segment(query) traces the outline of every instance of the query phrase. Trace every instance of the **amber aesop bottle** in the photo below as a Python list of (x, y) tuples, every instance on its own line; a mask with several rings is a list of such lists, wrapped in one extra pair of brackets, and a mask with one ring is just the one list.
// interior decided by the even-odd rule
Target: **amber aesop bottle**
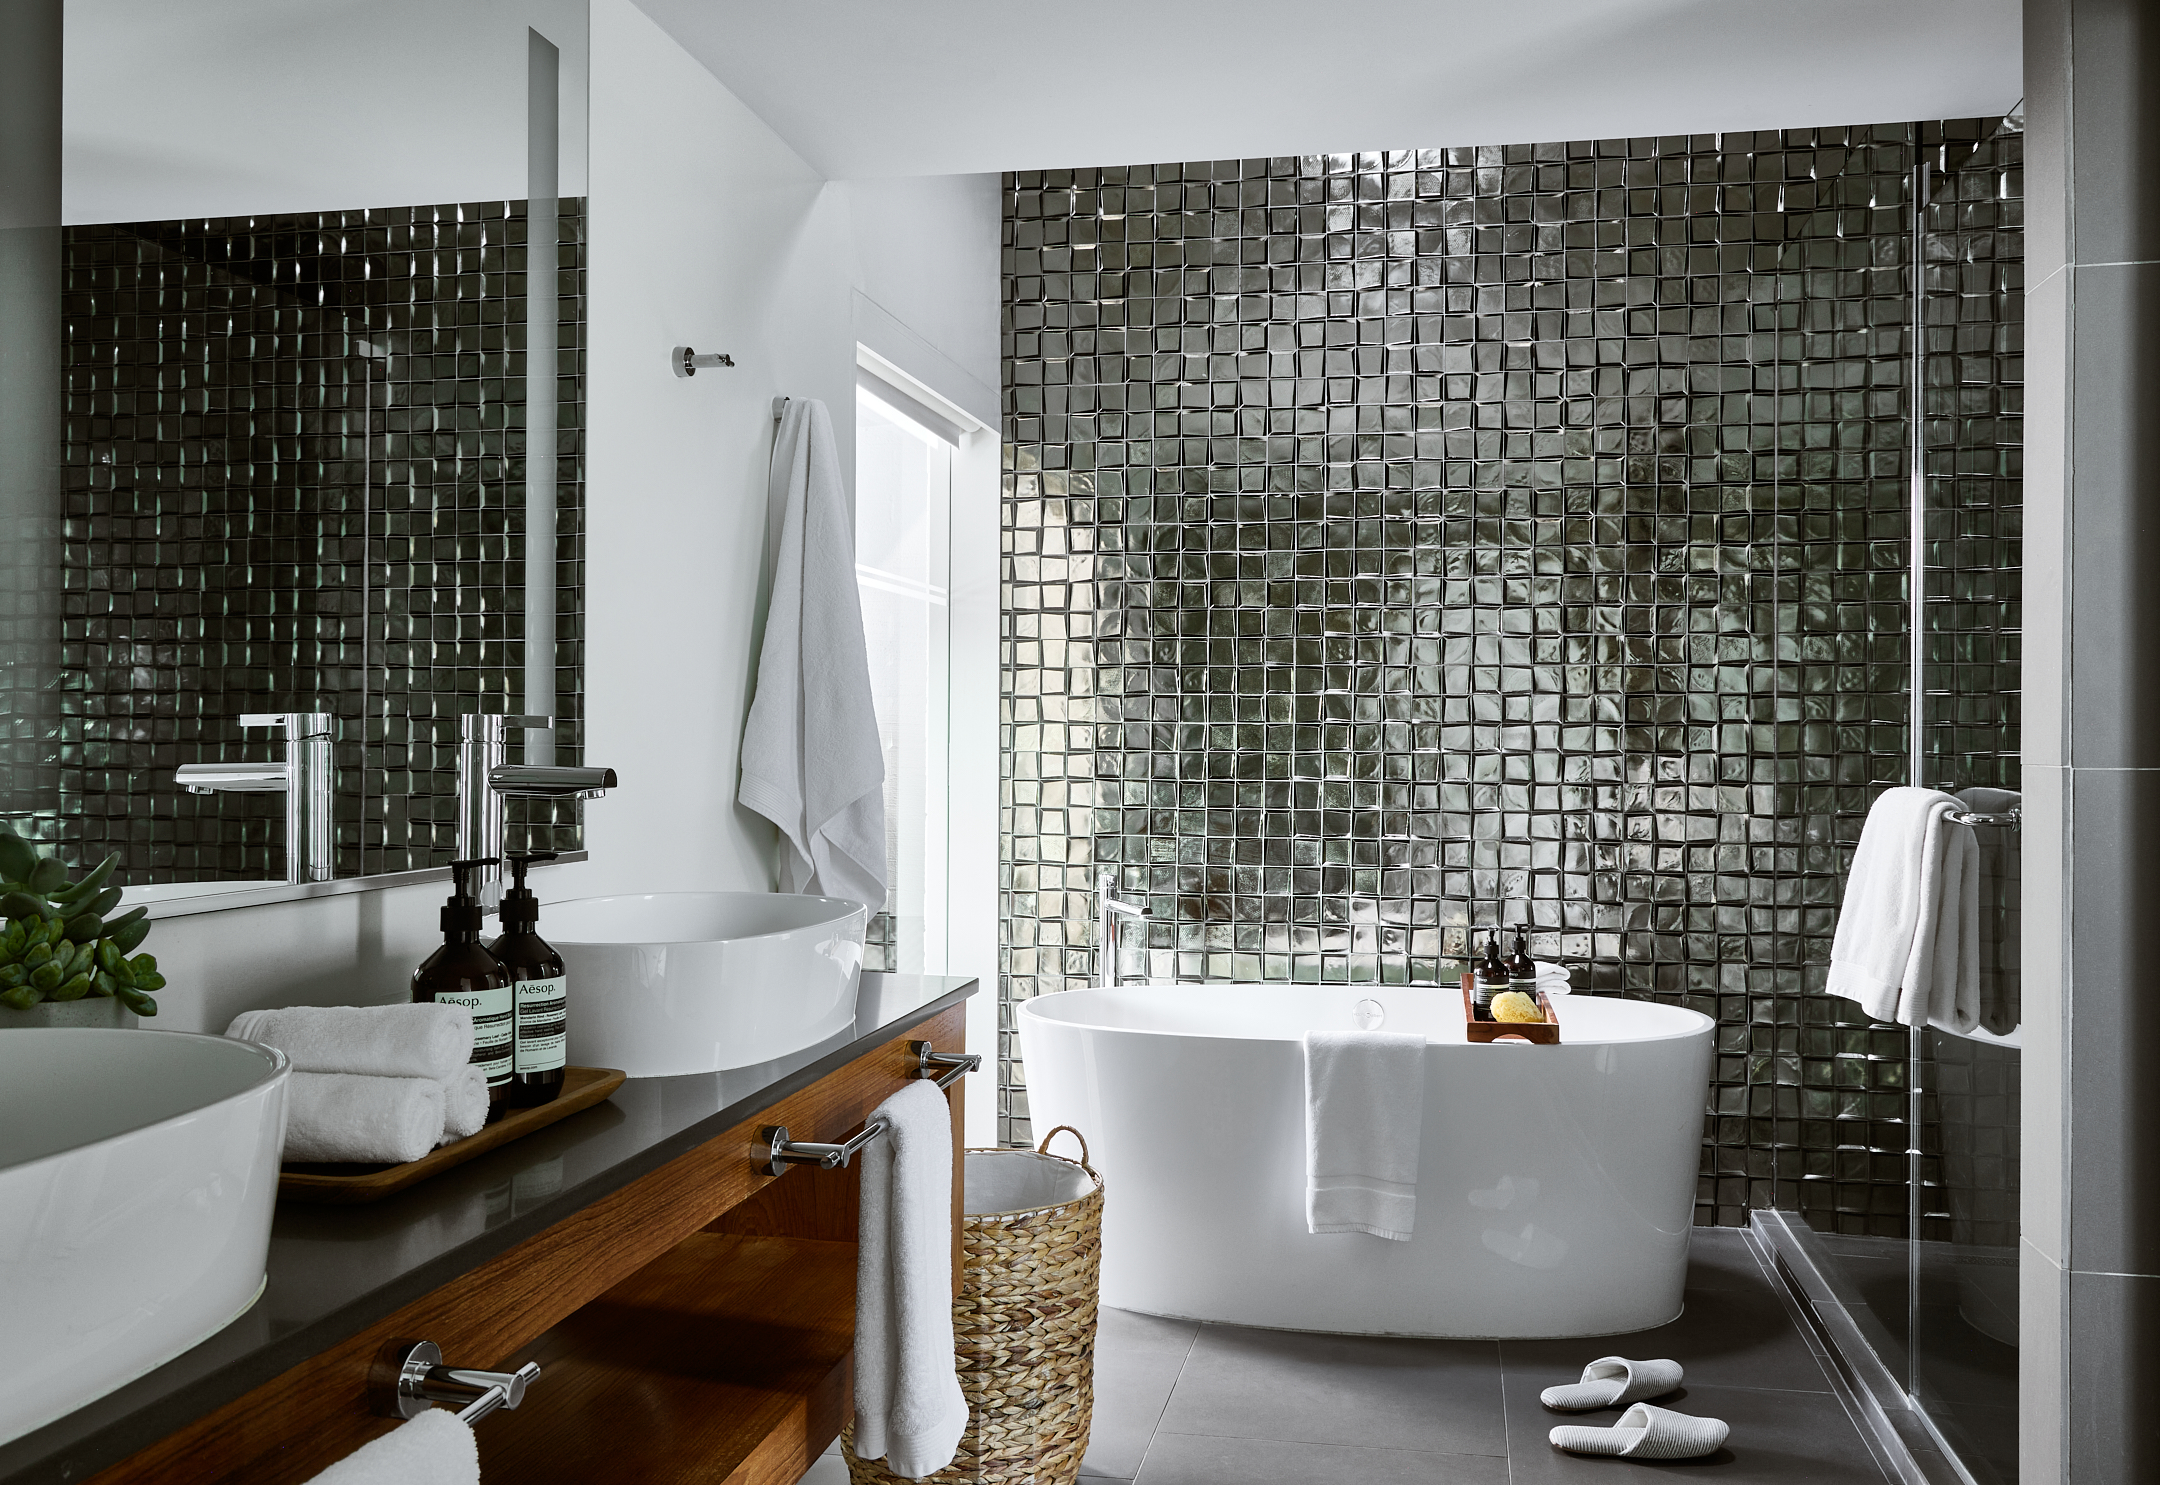
[(445, 943), (418, 968), (412, 983), (412, 1001), (463, 1005), (471, 1009), (474, 1026), (473, 1060), (487, 1076), (491, 1120), (499, 1116), (505, 1106), (512, 1073), (513, 998), (511, 977), (479, 938), (485, 915), (469, 888), (469, 873), (475, 868), (496, 864), (496, 857), (453, 862), (453, 894), (440, 913)]
[(508, 858), (513, 876), (512, 886), (504, 895), (499, 912), (504, 931), (490, 949), (512, 978), (514, 1012), (513, 1063), (507, 1099), (512, 1106), (534, 1106), (554, 1100), (561, 1091), (566, 1060), (566, 967), (558, 952), (538, 934), (539, 903), (526, 883), (526, 871), (532, 863), (555, 860), (556, 852), (511, 854)]

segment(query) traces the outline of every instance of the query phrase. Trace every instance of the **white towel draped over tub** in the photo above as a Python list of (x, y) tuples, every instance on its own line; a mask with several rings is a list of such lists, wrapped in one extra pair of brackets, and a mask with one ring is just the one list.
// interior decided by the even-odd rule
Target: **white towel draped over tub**
[(1871, 806), (1850, 870), (1832, 946), (1827, 991), (1858, 1001), (1871, 1018), (1914, 1026), (1931, 1024), (1964, 1034), (1979, 1024), (1979, 867), (1977, 839), (1972, 828), (1948, 818), (1966, 807), (1956, 796), (1929, 789), (1902, 787), (1886, 790)]
[(1303, 1039), (1305, 1067), (1308, 1229), (1313, 1233), (1360, 1232), (1399, 1242), (1412, 1237), (1421, 1139), (1426, 1037), (1422, 1034), (1375, 1031), (1307, 1031)]
[(776, 436), (767, 500), (782, 511), (773, 557), (771, 593), (754, 695), (743, 739), (738, 801), (778, 826), (782, 839), (781, 890), (861, 901), (874, 913), (883, 910), (887, 888), (883, 757), (874, 706), (857, 581), (853, 525), (827, 410), (819, 400), (789, 399)]
[(862, 1459), (884, 1458), (892, 1473), (918, 1480), (950, 1464), (968, 1423), (969, 1411), (958, 1380), (952, 1317), (951, 1124), (947, 1099), (931, 1082), (909, 1082), (869, 1116), (888, 1120), (888, 1133), (864, 1148), (861, 1158), (855, 1368), (855, 1452)]

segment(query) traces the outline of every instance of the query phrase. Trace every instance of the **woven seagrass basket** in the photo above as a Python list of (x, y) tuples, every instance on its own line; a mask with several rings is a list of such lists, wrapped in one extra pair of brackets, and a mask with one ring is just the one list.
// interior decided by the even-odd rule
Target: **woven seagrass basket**
[[(963, 1215), (963, 1284), (953, 1314), (959, 1377), (970, 1420), (952, 1464), (926, 1479), (956, 1485), (1072, 1485), (1088, 1444), (1093, 1398), (1093, 1363), (1097, 1321), (1103, 1189), (1079, 1132), (1063, 1125), (1046, 1135), (1037, 1150), (970, 1150), (964, 1153), (971, 1174), (985, 1161), (1034, 1163), (1036, 1170), (1009, 1166), (996, 1171), (1005, 1190), (1081, 1186), (1083, 1194), (1048, 1204)], [(904, 1478), (855, 1455), (851, 1422), (842, 1439), (852, 1485), (895, 1485)], [(1059, 1132), (1071, 1132), (1082, 1146), (1078, 1162), (1047, 1154), (1047, 1145)]]

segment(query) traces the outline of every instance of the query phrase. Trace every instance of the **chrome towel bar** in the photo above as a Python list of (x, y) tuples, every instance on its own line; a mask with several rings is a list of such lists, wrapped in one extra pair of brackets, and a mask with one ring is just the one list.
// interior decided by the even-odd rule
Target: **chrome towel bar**
[(933, 1080), (940, 1089), (949, 1089), (961, 1077), (979, 1068), (982, 1060), (980, 1054), (971, 1053), (949, 1054), (936, 1053), (930, 1041), (918, 1041), (909, 1043), (909, 1051), (917, 1060), (917, 1077)]
[(539, 1364), (529, 1362), (510, 1373), (443, 1366), (440, 1349), (431, 1341), (391, 1342), (369, 1384), (371, 1410), (382, 1416), (411, 1419), (442, 1402), (457, 1407), (459, 1420), (470, 1425), (499, 1409), (516, 1410), (523, 1400), (526, 1388), (542, 1374)]
[(768, 1175), (779, 1177), (792, 1165), (815, 1165), (825, 1169), (847, 1167), (853, 1157), (886, 1132), (888, 1125), (882, 1118), (867, 1122), (863, 1129), (842, 1143), (794, 1142), (786, 1126), (767, 1126), (759, 1132), (760, 1163)]
[[(779, 1177), (792, 1165), (814, 1165), (824, 1169), (845, 1168), (859, 1152), (885, 1133), (889, 1125), (882, 1119), (870, 1119), (859, 1132), (840, 1143), (794, 1141), (786, 1126), (766, 1126), (760, 1130), (752, 1159), (769, 1176)], [(915, 1061), (915, 1077), (933, 1081), (942, 1091), (950, 1088), (959, 1078), (981, 1067), (980, 1053), (940, 1054), (930, 1040), (909, 1042), (908, 1053)]]
[(2021, 810), (2014, 809), (2004, 813), (1994, 813), (1963, 811), (1950, 811), (1945, 816), (1950, 822), (1972, 826), (2005, 827), (2015, 829), (2021, 828)]

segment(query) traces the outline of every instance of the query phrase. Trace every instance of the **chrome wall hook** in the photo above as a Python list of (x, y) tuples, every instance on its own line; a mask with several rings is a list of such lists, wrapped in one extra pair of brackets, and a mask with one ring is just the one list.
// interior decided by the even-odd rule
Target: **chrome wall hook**
[(412, 1419), (440, 1402), (457, 1408), (459, 1420), (469, 1425), (499, 1409), (515, 1410), (522, 1403), (527, 1387), (542, 1374), (538, 1364), (529, 1362), (510, 1373), (443, 1366), (439, 1348), (431, 1341), (391, 1342), (370, 1382), (370, 1406), (380, 1416)]
[(689, 346), (677, 346), (670, 352), (670, 363), (676, 377), (691, 377), (700, 368), (732, 368), (735, 364), (730, 355), (723, 353), (697, 354)]

